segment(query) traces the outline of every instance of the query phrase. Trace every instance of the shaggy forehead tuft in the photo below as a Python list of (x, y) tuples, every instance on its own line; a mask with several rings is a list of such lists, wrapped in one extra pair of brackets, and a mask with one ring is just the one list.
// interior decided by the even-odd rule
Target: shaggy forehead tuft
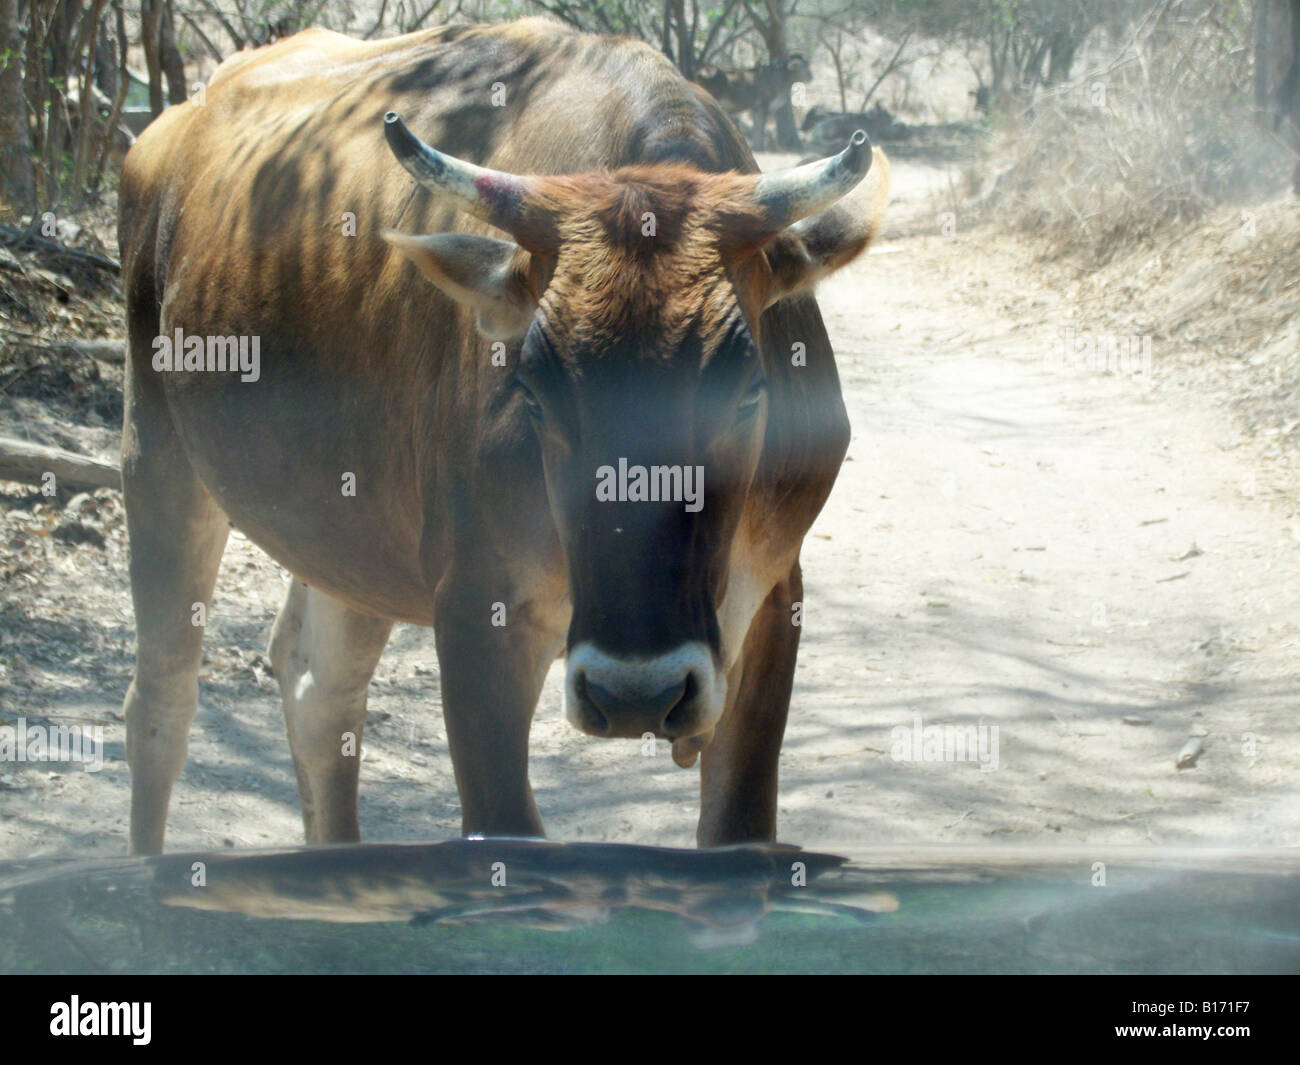
[(542, 180), (535, 194), (534, 207), (553, 216), (560, 231), (570, 230), (569, 239), (597, 239), (611, 247), (642, 256), (673, 250), (686, 243), (728, 244), (727, 233), (736, 227), (736, 220), (753, 214), (752, 180), (737, 174), (710, 174), (679, 163), (628, 167), (616, 171)]
[(537, 204), (553, 214), (561, 240), (557, 268), (544, 302), (552, 307), (550, 334), (571, 357), (581, 348), (593, 353), (636, 352), (670, 360), (690, 336), (700, 341), (705, 361), (727, 334), (739, 312), (727, 271), (728, 242), (721, 236), (727, 218), (749, 206), (749, 188), (737, 174), (703, 174), (687, 166), (663, 165), (545, 181)]

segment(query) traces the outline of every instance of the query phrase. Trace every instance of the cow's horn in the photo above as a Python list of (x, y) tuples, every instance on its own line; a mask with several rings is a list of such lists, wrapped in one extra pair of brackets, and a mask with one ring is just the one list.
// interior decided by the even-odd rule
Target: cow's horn
[(397, 112), (389, 111), (383, 116), (386, 140), (400, 163), (421, 185), (476, 217), (511, 234), (522, 219), (523, 200), (528, 180), (509, 173), (484, 168), (444, 154), (429, 146), (412, 133)]
[(837, 155), (800, 166), (780, 170), (762, 176), (755, 182), (754, 195), (764, 223), (774, 231), (783, 229), (801, 219), (825, 209), (850, 192), (869, 171), (872, 160), (872, 148), (867, 134), (861, 129), (852, 135), (846, 148)]

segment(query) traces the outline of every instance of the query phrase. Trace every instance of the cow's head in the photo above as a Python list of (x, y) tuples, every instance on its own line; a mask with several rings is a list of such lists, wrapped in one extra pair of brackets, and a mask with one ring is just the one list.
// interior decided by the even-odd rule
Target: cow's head
[(800, 53), (792, 53), (785, 59), (774, 65), (786, 75), (790, 83), (812, 81), (812, 72), (806, 59)]
[(678, 762), (689, 763), (723, 712), (726, 672), (740, 648), (719, 628), (719, 610), (730, 585), (733, 541), (759, 466), (772, 396), (760, 349), (760, 319), (765, 308), (846, 264), (865, 248), (878, 227), (888, 181), (882, 155), (865, 199), (846, 198), (872, 167), (872, 149), (861, 131), (833, 158), (771, 174), (707, 173), (676, 163), (559, 177), (521, 176), (488, 170), (443, 155), (423, 143), (391, 112), (385, 119), (388, 142), (403, 166), (427, 188), (514, 238), (508, 241), (480, 235), (383, 233), (443, 292), (476, 311), (479, 331), (492, 340), (522, 340), (510, 403), (539, 439), (550, 508), (568, 561), (573, 613), (568, 639), (567, 716), (582, 731), (601, 736), (655, 735), (673, 740)]

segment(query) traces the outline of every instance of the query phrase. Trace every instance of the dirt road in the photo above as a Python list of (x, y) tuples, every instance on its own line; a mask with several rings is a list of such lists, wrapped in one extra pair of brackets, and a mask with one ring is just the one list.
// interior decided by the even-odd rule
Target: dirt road
[[(1066, 328), (1088, 329), (1083, 315), (942, 217), (928, 194), (947, 180), (939, 168), (898, 163), (892, 232), (867, 258), (826, 284), (819, 295), (838, 357), (855, 435), (832, 498), (806, 545), (804, 637), (782, 767), (781, 837), (817, 847), (911, 841), (1075, 843), (1122, 843), (1300, 844), (1300, 516), (1269, 464), (1210, 403), (1159, 388), (1162, 348), (1153, 346), (1153, 376), (1063, 368), (1050, 355)], [(30, 696), (4, 712), (106, 723), (107, 761), (102, 773), (36, 763), (0, 766), (0, 855), (123, 851), (129, 792), (118, 713), (131, 666), (129, 605), (120, 522), (106, 548), (56, 546), (30, 616), (51, 618), (9, 643), (31, 648), (42, 636), (84, 649), (59, 663), (13, 658), (9, 682)], [(276, 689), (259, 660), (285, 578), (255, 547), (232, 538), (213, 607), (199, 715), (169, 821), (169, 848), (299, 843), (302, 829)], [(533, 783), (553, 838), (691, 845), (698, 808), (698, 771), (675, 768), (664, 745), (647, 757), (635, 741), (590, 741), (562, 721), (560, 664), (554, 667), (539, 707), (532, 740)], [(362, 778), (362, 831), (368, 840), (430, 839), (456, 834), (460, 820), (439, 701), (432, 633), (399, 625), (372, 687)], [(895, 728), (983, 724), (987, 761), (897, 760)], [(1196, 765), (1179, 771), (1174, 760), (1192, 734), (1204, 736)]]

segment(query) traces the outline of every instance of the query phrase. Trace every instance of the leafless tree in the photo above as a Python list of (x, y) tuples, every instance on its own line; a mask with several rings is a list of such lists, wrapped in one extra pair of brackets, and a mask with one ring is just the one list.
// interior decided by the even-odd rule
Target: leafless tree
[(31, 142), (25, 100), (22, 61), (23, 37), (19, 21), (17, 0), (0, 0), (0, 212), (17, 216), (33, 207), (36, 187)]

